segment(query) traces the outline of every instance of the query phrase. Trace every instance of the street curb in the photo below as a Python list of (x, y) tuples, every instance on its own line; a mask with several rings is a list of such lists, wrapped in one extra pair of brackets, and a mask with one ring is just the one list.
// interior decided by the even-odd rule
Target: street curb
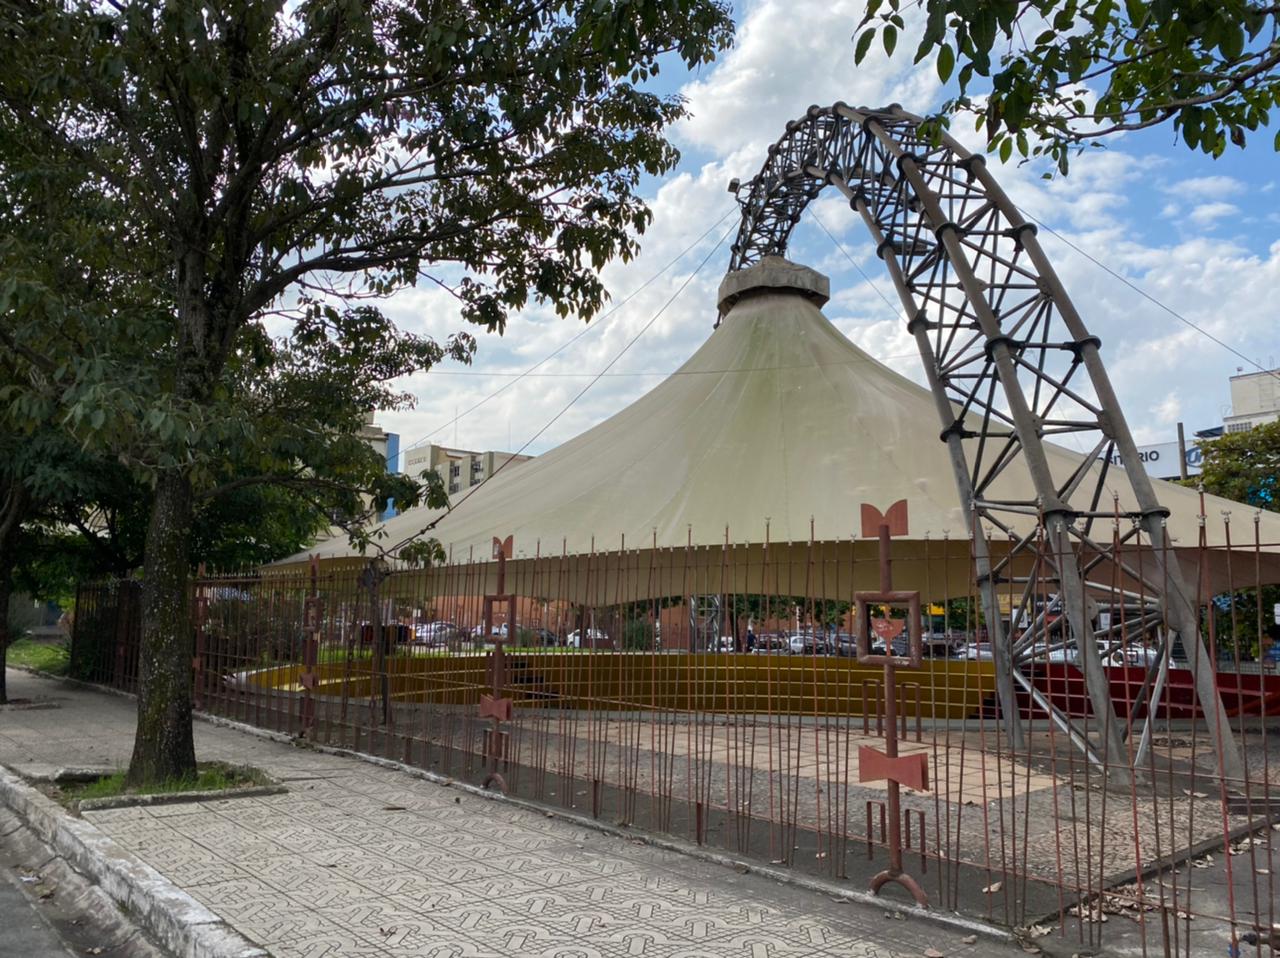
[[(557, 818), (596, 832), (683, 855), (695, 860), (730, 868), (741, 873), (754, 873), (782, 884), (908, 916), (1003, 943), (1016, 942), (1016, 936), (1008, 929), (950, 912), (944, 912), (896, 902), (818, 878), (800, 874), (681, 841), (606, 824), (585, 816), (486, 789), (396, 761), (337, 747), (324, 745), (195, 710), (192, 716), (206, 723), (282, 744), (305, 748), (324, 754), (353, 759), (401, 772), (415, 778), (458, 790), (477, 797), (500, 802), (549, 817)], [(133, 694), (65, 677), (24, 669), (34, 674), (80, 688), (131, 698)], [(256, 956), (261, 952), (250, 952), (243, 957)]]
[(241, 936), (230, 925), (148, 865), (119, 846), (88, 821), (71, 817), (58, 805), (0, 765), (0, 802), (18, 816), (41, 840), (136, 919), (161, 945), (180, 958), (270, 958), (270, 953)]
[(338, 757), (355, 759), (488, 800), (500, 802), (548, 817), (557, 818), (592, 831), (682, 855), (695, 860), (733, 869), (740, 873), (753, 873), (783, 884), (922, 920), (1005, 943), (1015, 942), (1018, 938), (1007, 929), (965, 917), (955, 912), (943, 912), (889, 900), (815, 877), (799, 874), (671, 838), (661, 837), (603, 823), (592, 818), (483, 788), (393, 760), (332, 746), (323, 745), (205, 713), (195, 712), (196, 717), (209, 724), (268, 740)]

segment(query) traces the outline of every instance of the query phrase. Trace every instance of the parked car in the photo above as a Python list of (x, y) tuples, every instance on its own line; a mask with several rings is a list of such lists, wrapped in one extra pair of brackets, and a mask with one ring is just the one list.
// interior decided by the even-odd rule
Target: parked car
[(945, 658), (958, 656), (962, 654), (966, 643), (965, 637), (954, 633), (938, 632), (933, 632), (922, 635), (922, 655), (927, 658)]
[(451, 622), (440, 620), (417, 625), (414, 629), (414, 640), (417, 644), (421, 644), (433, 646), (442, 645), (457, 633), (457, 626)]
[(536, 647), (548, 647), (560, 645), (560, 640), (556, 633), (548, 629), (542, 628), (522, 628), (516, 630), (516, 640), (518, 644)]
[[(508, 623), (492, 624), (489, 635), (494, 638), (508, 638)], [(485, 638), (485, 633), (484, 624), (476, 625), (470, 632), (472, 639), (481, 639)]]
[(608, 636), (605, 632), (594, 629), (574, 630), (566, 637), (566, 646), (573, 648), (585, 648), (612, 647)]
[(971, 661), (994, 661), (994, 654), (990, 642), (986, 641), (975, 641), (966, 643), (959, 657)]
[(791, 634), (789, 641), (791, 653), (798, 655), (824, 655), (831, 653), (832, 647), (825, 634), (808, 631), (802, 631)]
[(846, 632), (838, 632), (829, 637), (829, 642), (834, 654), (840, 657), (857, 657), (856, 637)]
[(790, 654), (790, 649), (789, 637), (784, 634), (774, 633), (765, 633), (756, 636), (754, 646), (751, 651), (756, 654)]
[(901, 657), (906, 657), (910, 655), (910, 638), (905, 632), (891, 639), (891, 652), (886, 653), (886, 646), (884, 640), (880, 638), (876, 638), (871, 641), (870, 649), (873, 654), (882, 655), (889, 654)]

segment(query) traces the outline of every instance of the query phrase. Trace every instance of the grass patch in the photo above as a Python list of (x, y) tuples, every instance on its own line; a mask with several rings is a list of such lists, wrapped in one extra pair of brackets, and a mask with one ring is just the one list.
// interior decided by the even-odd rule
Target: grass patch
[(36, 669), (57, 675), (65, 674), (69, 665), (69, 649), (62, 643), (54, 644), (39, 642), (24, 638), (11, 643), (5, 657), (7, 664), (27, 667)]
[(62, 792), (68, 799), (79, 800), (134, 795), (170, 794), (200, 791), (220, 791), (238, 788), (270, 784), (269, 779), (258, 770), (219, 762), (200, 763), (196, 775), (170, 780), (142, 789), (133, 789), (126, 785), (126, 772), (122, 771), (86, 783), (62, 786)]

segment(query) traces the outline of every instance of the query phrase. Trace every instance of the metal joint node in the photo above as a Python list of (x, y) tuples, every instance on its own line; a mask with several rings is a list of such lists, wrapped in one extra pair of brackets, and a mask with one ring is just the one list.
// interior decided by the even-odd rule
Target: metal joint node
[(907, 152), (898, 156), (895, 163), (897, 169), (900, 175), (905, 175), (903, 168), (904, 163), (909, 160), (914, 163), (917, 169), (922, 168), (925, 164), (924, 159), (916, 154)]
[(1101, 345), (1101, 341), (1099, 337), (1091, 335), (1080, 340), (1063, 344), (1063, 348), (1071, 350), (1075, 358), (1078, 360), (1082, 359), (1083, 351), (1087, 345), (1091, 345), (1096, 349), (1100, 349)]
[(888, 250), (897, 253), (898, 247), (891, 238), (887, 237), (877, 244), (876, 251), (877, 257), (883, 260), (885, 257), (885, 251)]
[(928, 330), (936, 328), (936, 324), (930, 322), (927, 317), (924, 311), (920, 310), (915, 315), (907, 324), (907, 330), (909, 334), (913, 335), (920, 330)]
[(940, 438), (944, 443), (949, 439), (951, 435), (957, 435), (963, 439), (974, 438), (980, 435), (976, 431), (966, 428), (962, 420), (957, 419), (943, 430), (940, 434)]
[(955, 233), (957, 237), (963, 237), (964, 232), (960, 226), (954, 222), (950, 221), (946, 221), (935, 227), (933, 231), (935, 236), (939, 242), (943, 242), (943, 234), (949, 230)]
[(958, 160), (955, 165), (965, 173), (971, 183), (975, 176), (974, 165), (980, 165), (985, 167), (985, 157), (975, 154)]
[(1061, 502), (1057, 501), (1043, 508), (1042, 513), (1046, 526), (1054, 519), (1060, 519), (1068, 527), (1072, 526), (1080, 516), (1079, 512), (1070, 508)]
[(1007, 236), (1013, 240), (1017, 249), (1022, 250), (1024, 246), (1024, 237), (1028, 234), (1034, 238), (1038, 233), (1037, 227), (1032, 223), (1023, 223), (1003, 231), (1003, 235)]
[(1163, 506), (1157, 506), (1140, 513), (1142, 519), (1157, 518), (1163, 521), (1168, 519), (1171, 514), (1171, 510)]
[(1012, 351), (1019, 349), (1023, 344), (1010, 336), (1001, 336), (993, 337), (984, 344), (984, 355), (989, 362), (994, 358), (994, 350), (999, 345), (1004, 345)]

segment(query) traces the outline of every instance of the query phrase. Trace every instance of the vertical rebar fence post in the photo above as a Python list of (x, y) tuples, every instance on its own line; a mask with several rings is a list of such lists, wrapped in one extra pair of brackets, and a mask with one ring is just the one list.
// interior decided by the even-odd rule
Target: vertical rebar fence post
[(313, 729), (315, 722), (315, 706), (314, 691), (317, 684), (317, 663), (323, 616), (323, 608), (318, 589), (319, 567), (319, 557), (314, 555), (310, 557), (309, 568), (308, 594), (304, 602), (304, 636), (302, 652), (302, 667), (299, 680), (302, 690), (300, 702), (300, 736), (307, 736)]
[(509, 734), (502, 726), (513, 718), (513, 700), (503, 695), (506, 679), (505, 639), (502, 635), (493, 636), (493, 607), (495, 603), (505, 603), (507, 610), (507, 638), (511, 638), (515, 628), (515, 595), (506, 593), (506, 560), (512, 555), (513, 538), (510, 534), (505, 540), (493, 537), (493, 556), (497, 563), (495, 593), (483, 595), (482, 618), (485, 640), (492, 640), (494, 647), (489, 657), (488, 669), (492, 692), (480, 696), (479, 715), (481, 719), (492, 719), (492, 727), (484, 732), (484, 746), (486, 775), (482, 787), (496, 786), (503, 794), (508, 791), (507, 784), (498, 767), (506, 759)]
[(192, 623), (194, 634), (192, 668), (193, 694), (193, 705), (196, 710), (204, 709), (206, 641), (206, 624), (208, 617), (209, 600), (208, 594), (203, 586), (206, 574), (205, 566), (202, 562), (197, 569), (195, 596), (192, 611)]
[[(900, 789), (903, 784), (921, 791), (928, 791), (928, 758), (921, 753), (904, 756), (898, 754), (898, 733), (896, 668), (920, 669), (922, 660), (921, 613), (919, 591), (893, 591), (890, 552), (890, 537), (908, 533), (907, 500), (898, 500), (883, 514), (874, 506), (864, 503), (862, 507), (862, 533), (864, 537), (877, 536), (879, 546), (880, 590), (855, 592), (857, 615), (856, 649), (858, 661), (863, 664), (882, 665), (884, 670), (883, 692), (885, 752), (866, 746), (859, 747), (859, 782), (886, 780), (887, 787), (887, 835), (888, 867), (873, 877), (870, 890), (877, 895), (886, 883), (895, 882), (910, 892), (921, 906), (928, 906), (928, 897), (918, 882), (903, 871), (903, 843)], [(871, 653), (871, 607), (876, 604), (899, 605), (905, 603), (908, 608), (906, 627), (909, 639), (909, 655), (894, 655), (893, 640), (903, 629), (902, 621), (880, 620), (874, 629), (885, 643), (884, 655)]]

